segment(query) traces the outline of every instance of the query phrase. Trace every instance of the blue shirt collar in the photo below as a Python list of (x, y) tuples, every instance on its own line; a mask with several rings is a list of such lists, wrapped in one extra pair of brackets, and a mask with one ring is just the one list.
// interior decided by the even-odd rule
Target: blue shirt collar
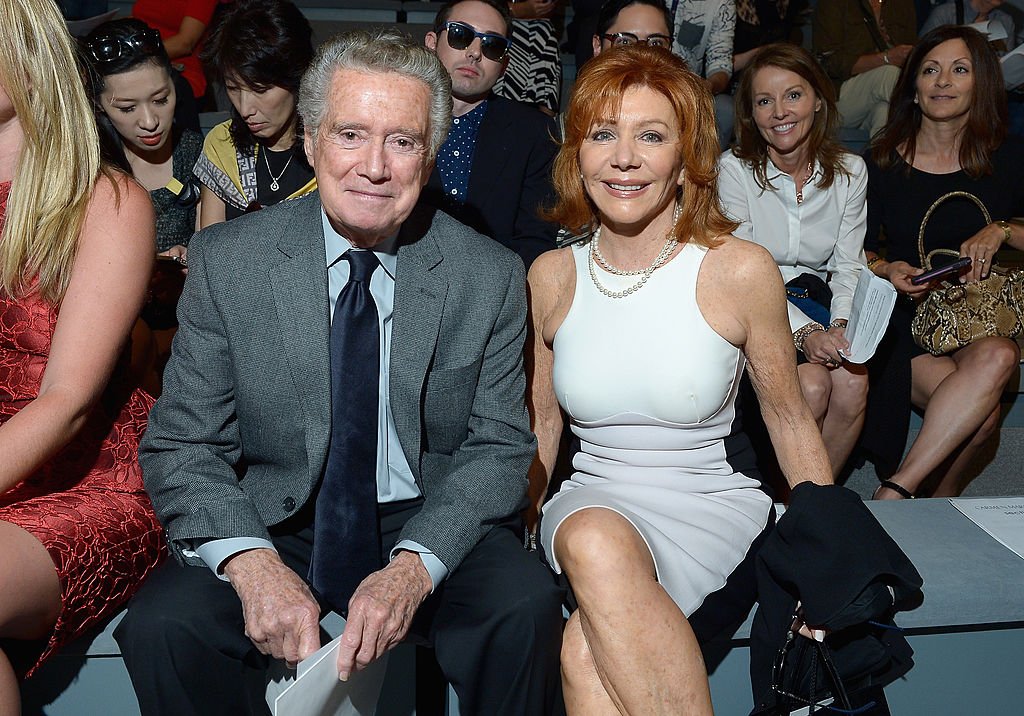
[[(337, 232), (331, 224), (323, 208), (321, 207), (322, 223), (325, 241), (325, 251), (326, 265), (329, 267), (338, 261), (349, 250), (355, 248), (350, 241)], [(388, 274), (394, 279), (397, 265), (397, 232), (373, 247), (373, 251)]]

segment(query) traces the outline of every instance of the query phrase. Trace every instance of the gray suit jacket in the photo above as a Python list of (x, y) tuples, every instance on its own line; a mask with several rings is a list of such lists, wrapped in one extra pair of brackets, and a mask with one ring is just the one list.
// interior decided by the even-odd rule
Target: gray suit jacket
[[(165, 375), (163, 393), (153, 411), (139, 452), (145, 483), (177, 558), (196, 563), (181, 551), (203, 540), (231, 537), (269, 537), (267, 528), (295, 514), (312, 496), (325, 467), (330, 433), (329, 299), (319, 193), (205, 229), (190, 242), (188, 279), (178, 309), (180, 326)], [(402, 448), (426, 503), (406, 525), (400, 537), (422, 543), (452, 571), (492, 526), (514, 514), (524, 504), (527, 472), (535, 447), (524, 402), (523, 349), (526, 313), (523, 265), (515, 254), (439, 212), (418, 206), (400, 230), (390, 360), (390, 402)]]

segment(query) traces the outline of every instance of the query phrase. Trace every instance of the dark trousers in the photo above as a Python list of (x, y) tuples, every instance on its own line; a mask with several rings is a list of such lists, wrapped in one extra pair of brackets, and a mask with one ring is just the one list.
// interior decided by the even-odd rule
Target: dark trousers
[[(525, 551), (512, 528), (499, 526), (493, 529), (420, 607), (408, 640), (433, 647), (442, 672), (458, 694), (462, 714), (537, 716), (561, 711), (559, 660), (562, 627), (561, 604), (564, 595), (548, 569), (534, 555)], [(269, 662), (245, 636), (241, 604), (233, 588), (205, 567), (182, 566), (170, 559), (150, 577), (129, 605), (128, 612), (115, 632), (144, 716), (160, 714), (225, 716), (269, 713), (264, 700), (265, 672)], [(282, 560), (299, 575), (306, 578), (312, 545), (312, 526), (306, 525), (290, 533), (273, 535)], [(385, 552), (394, 544), (402, 524), (418, 509), (418, 505), (394, 514), (382, 513), (381, 528)]]

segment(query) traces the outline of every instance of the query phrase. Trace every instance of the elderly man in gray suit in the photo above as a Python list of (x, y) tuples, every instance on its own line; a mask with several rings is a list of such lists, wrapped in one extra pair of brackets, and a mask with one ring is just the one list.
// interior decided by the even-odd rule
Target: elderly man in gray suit
[(524, 505), (527, 472), (535, 447), (524, 402), (525, 291), (522, 263), (514, 254), (441, 213), (416, 205), (451, 117), (450, 77), (434, 55), (402, 35), (381, 31), (340, 36), (324, 44), (302, 82), (299, 106), (305, 125), (305, 146), (320, 192), (209, 228), (193, 239), (172, 359), (140, 453), (145, 480), (175, 556), (142, 588), (116, 632), (144, 714), (264, 714), (267, 705), (250, 697), (272, 658), (294, 663), (318, 649), (320, 611), (331, 609), (348, 616), (337, 665), (343, 680), (411, 634), (431, 645), (466, 714), (545, 714), (558, 706), (561, 593), (546, 568), (520, 545), (517, 514)]

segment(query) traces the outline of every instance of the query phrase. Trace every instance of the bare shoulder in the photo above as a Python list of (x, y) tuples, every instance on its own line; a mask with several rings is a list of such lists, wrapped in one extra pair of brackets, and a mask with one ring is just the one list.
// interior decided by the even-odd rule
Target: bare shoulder
[(156, 219), (149, 193), (132, 178), (124, 174), (117, 173), (112, 175), (100, 174), (93, 189), (83, 232), (83, 240), (97, 241), (108, 240), (119, 241), (130, 235), (152, 241), (156, 230)]
[(96, 181), (90, 205), (90, 219), (93, 214), (115, 215), (111, 219), (124, 218), (138, 212), (146, 213), (152, 217), (153, 209), (148, 192), (131, 177), (120, 172), (116, 172), (109, 175), (104, 173)]
[(137, 250), (155, 254), (155, 216), (149, 193), (130, 177), (117, 173), (110, 176), (102, 173), (95, 185), (81, 236), (80, 248), (92, 247), (101, 245), (116, 246), (122, 251)]
[(741, 289), (745, 292), (762, 287), (774, 286), (780, 276), (777, 264), (771, 254), (763, 247), (758, 244), (729, 235), (720, 238), (722, 243), (709, 251), (704, 263), (711, 277), (725, 289)]
[(727, 340), (738, 346), (746, 344), (751, 324), (762, 323), (767, 316), (784, 316), (785, 295), (778, 267), (770, 253), (758, 244), (731, 236), (724, 236), (717, 247), (709, 250), (704, 260), (698, 279), (698, 303), (709, 325)]
[(575, 268), (571, 247), (566, 247), (545, 252), (541, 254), (534, 260), (528, 273), (527, 279), (531, 294), (540, 300), (549, 301), (556, 299), (565, 289), (567, 282), (571, 288), (575, 274)]
[(535, 259), (528, 273), (528, 295), (532, 322), (537, 325), (542, 325), (545, 336), (551, 337), (568, 311), (575, 291), (575, 265), (571, 247), (566, 247), (545, 252)]

